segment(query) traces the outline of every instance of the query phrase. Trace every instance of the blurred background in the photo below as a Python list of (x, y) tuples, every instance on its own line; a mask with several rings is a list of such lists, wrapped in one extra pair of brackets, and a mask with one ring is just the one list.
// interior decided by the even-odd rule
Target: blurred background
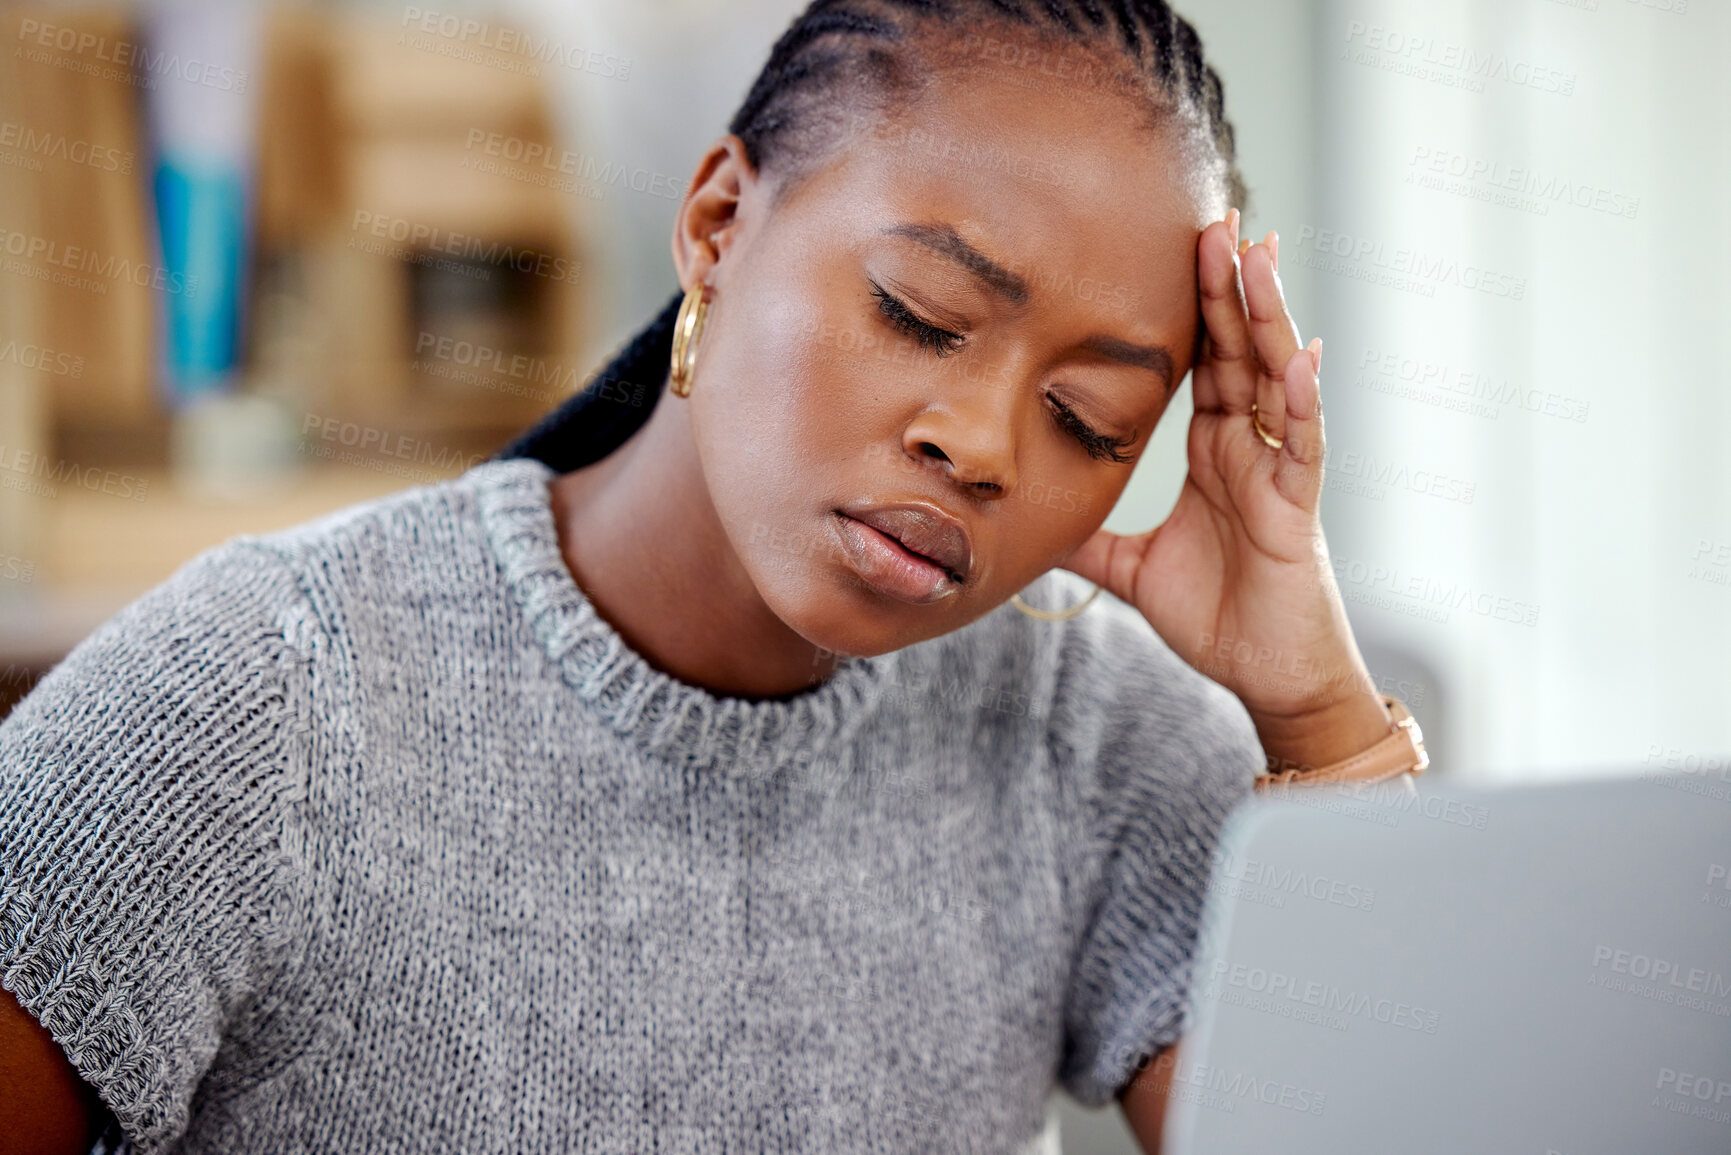
[[(89, 630), (208, 545), (463, 472), (570, 394), (675, 291), (667, 237), (699, 151), (721, 133), (796, 0), (528, 0), (490, 5), (435, 0), (437, 7), (373, 3), (12, 5), (0, 17), (0, 715)], [(1282, 275), (1305, 338), (1322, 335), (1330, 447), (1323, 511), (1337, 578), (1374, 675), (1420, 719), (1439, 775), (1475, 783), (1651, 772), (1717, 806), (1731, 803), (1731, 425), (1727, 233), (1699, 220), (1731, 185), (1731, 4), (1709, 0), (1198, 0), (1185, 6), (1221, 76), (1253, 199), (1244, 232), (1280, 231)], [(1181, 391), (1108, 526), (1132, 532), (1163, 519), (1182, 479), (1189, 390)], [(1066, 1151), (1132, 1151), (1116, 1119), (1058, 1102)]]

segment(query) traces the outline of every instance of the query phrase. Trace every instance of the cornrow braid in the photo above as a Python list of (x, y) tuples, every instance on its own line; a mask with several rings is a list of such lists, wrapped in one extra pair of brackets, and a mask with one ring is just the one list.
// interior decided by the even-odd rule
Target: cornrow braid
[(880, 111), (930, 82), (929, 58), (915, 55), (922, 48), (955, 57), (957, 39), (994, 26), (1025, 29), (1030, 40), (1113, 53), (1130, 65), (1129, 78), (1160, 117), (1173, 118), (1208, 144), (1231, 206), (1245, 207), (1248, 192), (1237, 165), (1233, 128), (1225, 116), (1222, 81), (1205, 60), (1197, 31), (1162, 0), (813, 0), (779, 39), (730, 123), (755, 167), (782, 176), (784, 189), (808, 173), (846, 135), (842, 126), (862, 108)]

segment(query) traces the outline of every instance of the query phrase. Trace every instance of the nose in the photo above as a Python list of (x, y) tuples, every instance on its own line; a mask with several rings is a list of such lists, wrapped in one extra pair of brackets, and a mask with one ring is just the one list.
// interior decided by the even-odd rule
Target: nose
[(955, 483), (979, 498), (1000, 498), (1015, 491), (1016, 479), (1014, 423), (1015, 390), (1000, 386), (966, 382), (946, 385), (940, 396), (920, 411), (905, 427), (902, 439), (904, 451), (917, 461), (938, 463)]

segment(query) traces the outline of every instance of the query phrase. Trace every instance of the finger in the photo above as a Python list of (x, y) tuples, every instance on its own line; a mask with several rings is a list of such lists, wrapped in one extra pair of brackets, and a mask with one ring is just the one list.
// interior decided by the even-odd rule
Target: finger
[(1255, 359), (1261, 367), (1255, 386), (1255, 397), (1262, 426), (1272, 437), (1283, 437), (1285, 403), (1281, 374), (1301, 344), (1298, 331), (1287, 308), (1271, 245), (1266, 243), (1253, 246), (1243, 258), (1243, 278)]
[(1319, 383), (1321, 339), (1317, 337), (1307, 349), (1299, 350), (1289, 359), (1282, 377), (1285, 415), (1285, 437), (1275, 474), (1275, 486), (1286, 499), (1308, 511), (1317, 510), (1324, 478), (1325, 445)]
[(1194, 381), (1193, 404), (1196, 410), (1246, 414), (1255, 398), (1256, 366), (1248, 315), (1243, 295), (1239, 262), (1233, 248), (1237, 211), (1231, 210), (1227, 224), (1216, 223), (1204, 231), (1198, 247), (1198, 280), (1206, 339), (1202, 363), (1198, 365)]

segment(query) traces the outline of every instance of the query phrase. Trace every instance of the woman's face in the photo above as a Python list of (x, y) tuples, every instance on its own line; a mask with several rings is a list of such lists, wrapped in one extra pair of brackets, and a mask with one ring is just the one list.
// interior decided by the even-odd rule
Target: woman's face
[[(771, 209), (771, 173), (759, 179), (737, 150), (693, 192), (733, 187), (738, 200), (719, 231), (681, 215), (680, 230), (712, 246), (674, 244), (686, 286), (703, 280), (715, 289), (688, 404), (701, 470), (727, 536), (768, 607), (807, 641), (844, 654), (876, 655), (951, 631), (992, 610), (1070, 554), (1104, 522), (1192, 357), (1199, 326), (1194, 252), (1200, 230), (1224, 212), (1223, 194), (1200, 180), (1194, 164), (1121, 97), (1048, 88), (1037, 94), (987, 75), (967, 74), (894, 117), (874, 122)], [(948, 556), (936, 567), (909, 552)]]

